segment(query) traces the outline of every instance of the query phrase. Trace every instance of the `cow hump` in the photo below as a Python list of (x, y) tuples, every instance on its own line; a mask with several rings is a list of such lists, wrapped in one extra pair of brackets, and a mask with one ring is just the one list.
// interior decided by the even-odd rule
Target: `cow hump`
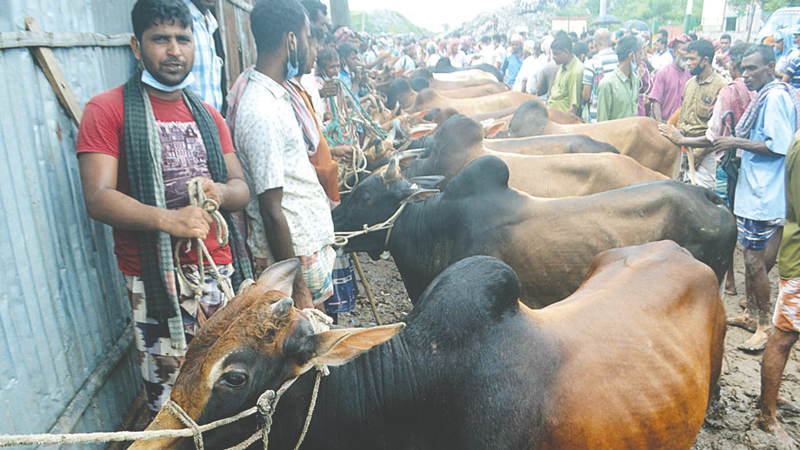
[(446, 198), (462, 198), (482, 194), (504, 191), (508, 189), (509, 174), (509, 170), (505, 162), (494, 156), (487, 155), (474, 160), (464, 169), (451, 180), (445, 191)]
[(446, 330), (467, 333), (472, 333), (490, 324), (501, 320), (509, 313), (518, 311), (518, 300), (520, 293), (520, 282), (514, 270), (506, 264), (496, 258), (487, 256), (472, 256), (459, 261), (452, 265), (436, 278), (423, 293), (408, 319), (409, 323), (421, 324), (425, 330)]

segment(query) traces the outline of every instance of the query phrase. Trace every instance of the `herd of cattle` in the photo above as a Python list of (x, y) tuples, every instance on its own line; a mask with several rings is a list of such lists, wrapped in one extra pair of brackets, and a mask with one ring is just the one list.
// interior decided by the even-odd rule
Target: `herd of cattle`
[[(363, 329), (339, 328), (315, 333), (307, 313), (291, 307), (290, 297), (300, 263), (288, 260), (271, 267), (206, 324), (191, 344), (171, 397), (199, 425), (228, 417), (253, 407), (263, 392), (298, 377), (275, 411), (269, 441), (272, 449), (292, 449), (299, 440), (306, 449), (690, 449), (700, 428), (720, 374), (726, 324), (719, 289), (736, 243), (736, 221), (723, 202), (709, 190), (672, 181), (680, 164), (680, 149), (661, 136), (652, 118), (633, 118), (586, 125), (573, 115), (548, 109), (534, 96), (509, 91), (490, 73), (474, 69), (435, 75), (424, 69), (381, 85), (392, 115), (383, 121), (394, 137), (384, 148), (393, 150), (404, 136), (404, 151), (369, 155), (373, 173), (357, 184), (332, 213), (336, 231), (347, 232), (387, 222), (390, 228), (349, 238), (343, 252), (391, 253), (415, 308), (404, 323)], [(203, 434), (205, 448), (231, 448), (263, 425), (253, 416)], [(192, 438), (135, 442), (133, 449), (195, 448)], [(184, 428), (180, 420), (164, 409), (148, 429)], [(331, 365), (316, 394), (313, 366)], [(423, 120), (437, 124), (435, 133), (421, 137), (416, 131)], [(313, 395), (316, 405), (307, 431), (302, 430)]]

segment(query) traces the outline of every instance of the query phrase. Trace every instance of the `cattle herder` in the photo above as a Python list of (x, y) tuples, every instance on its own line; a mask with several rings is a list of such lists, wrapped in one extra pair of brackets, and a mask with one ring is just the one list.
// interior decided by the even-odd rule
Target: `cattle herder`
[[(720, 91), (727, 83), (712, 67), (714, 56), (714, 46), (710, 41), (702, 39), (691, 43), (687, 47), (686, 65), (693, 77), (685, 83), (684, 96), (678, 122), (678, 128), (683, 135), (689, 137), (704, 137), (708, 128), (709, 114)], [(714, 189), (716, 178), (716, 160), (713, 150), (707, 147), (694, 148), (690, 147), (685, 151), (692, 152), (695, 174), (695, 180), (690, 180), (692, 171), (688, 168), (685, 172), (684, 181), (689, 181), (712, 190)]]
[[(251, 277), (249, 262), (239, 263), (232, 258), (230, 247), (217, 242), (218, 230), (207, 211), (190, 205), (187, 182), (196, 176), (203, 179), (202, 188), (206, 197), (215, 201), (223, 212), (237, 211), (246, 206), (249, 194), (225, 121), (216, 110), (204, 103), (186, 87), (190, 84), (195, 48), (190, 11), (183, 0), (138, 0), (132, 12), (134, 34), (130, 46), (141, 65), (127, 83), (95, 96), (86, 105), (78, 137), (77, 148), (84, 197), (89, 216), (112, 226), (118, 264), (125, 277), (133, 315), (134, 331), (149, 410), (155, 415), (167, 400), (189, 342), (205, 321), (221, 307), (222, 294), (218, 283), (227, 283), (235, 268), (241, 275)], [(188, 252), (184, 246), (179, 253), (181, 267), (189, 280), (204, 291), (198, 298), (184, 280), (176, 276), (172, 250), (179, 238), (203, 239), (225, 280), (214, 280), (209, 269), (205, 270), (206, 278), (201, 281), (196, 251)], [(236, 226), (229, 226), (232, 233), (236, 233)]]
[(744, 343), (740, 344), (739, 349), (750, 351), (761, 351), (766, 345), (770, 329), (770, 289), (768, 273), (774, 264), (783, 231), (783, 222), (786, 212), (786, 202), (784, 182), (785, 160), (793, 136), (800, 126), (800, 95), (786, 84), (776, 80), (774, 75), (775, 57), (772, 48), (766, 45), (756, 45), (746, 51), (742, 64), (746, 87), (758, 92), (747, 108), (736, 126), (736, 135), (745, 137), (721, 137), (714, 142), (714, 150), (719, 152), (739, 148), (743, 150), (733, 210), (737, 220), (739, 242), (744, 246), (745, 280), (747, 307), (741, 316), (729, 319), (729, 325), (741, 327), (756, 333)]

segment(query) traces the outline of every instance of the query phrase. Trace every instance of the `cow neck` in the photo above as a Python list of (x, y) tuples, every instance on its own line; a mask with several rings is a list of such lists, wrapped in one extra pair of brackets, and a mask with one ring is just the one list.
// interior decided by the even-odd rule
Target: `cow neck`
[(564, 127), (557, 123), (547, 118), (547, 124), (543, 127), (541, 135), (567, 134), (570, 134), (568, 128)]
[[(400, 104), (402, 110), (408, 110), (414, 106), (418, 93), (412, 90), (414, 89), (409, 88), (409, 92), (401, 96), (398, 100)], [(406, 99), (410, 99), (410, 101), (406, 101)], [(417, 112), (419, 111), (414, 111)]]
[[(399, 430), (403, 426), (393, 420), (399, 408), (407, 407), (409, 401), (417, 401), (424, 397), (419, 386), (431, 385), (431, 389), (436, 389), (421, 361), (400, 335), (340, 366), (330, 368), (330, 375), (323, 378), (319, 391), (315, 412), (304, 440), (304, 448), (324, 448), (328, 450), (362, 448), (392, 448), (397, 444), (386, 438), (400, 431), (406, 434), (414, 434), (413, 428)], [(273, 449), (288, 449), (296, 443), (303, 424), (302, 417), (308, 407), (314, 382), (314, 373), (306, 373), (298, 379), (293, 388), (286, 392), (275, 414), (270, 441)]]
[[(454, 203), (445, 201), (445, 194), (441, 192), (421, 202), (409, 204), (403, 213), (397, 220), (387, 246), (399, 271), (412, 302), (416, 302), (424, 289), (433, 280), (425, 274), (440, 273), (449, 265), (450, 259), (443, 255), (452, 255), (457, 233), (454, 227), (461, 223), (461, 214)], [(424, 258), (433, 254), (441, 256), (436, 258)]]

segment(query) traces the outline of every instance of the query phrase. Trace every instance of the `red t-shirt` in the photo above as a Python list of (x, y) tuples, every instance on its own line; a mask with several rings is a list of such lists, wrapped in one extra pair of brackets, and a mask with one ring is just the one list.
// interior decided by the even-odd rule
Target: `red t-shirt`
[[(167, 209), (179, 209), (189, 204), (186, 181), (198, 176), (211, 179), (205, 147), (194, 119), (183, 100), (167, 101), (150, 96), (151, 102), (159, 131), (162, 148), (162, 168)], [(94, 152), (107, 154), (118, 158), (117, 191), (131, 196), (124, 146), (124, 110), (123, 85), (93, 97), (85, 107), (77, 139), (77, 153)], [(124, 273), (139, 276), (141, 272), (137, 235), (135, 231), (113, 228), (113, 235), (119, 268)], [(204, 242), (216, 264), (230, 264), (232, 260), (229, 246), (221, 247), (216, 239), (217, 231), (215, 225)], [(234, 149), (227, 125), (219, 113), (212, 107), (205, 105), (214, 119), (218, 129), (223, 153), (232, 153)], [(183, 264), (197, 264), (196, 246), (192, 246), (192, 253), (187, 253), (184, 246), (181, 251), (180, 259)], [(173, 238), (172, 249), (177, 241)]]

